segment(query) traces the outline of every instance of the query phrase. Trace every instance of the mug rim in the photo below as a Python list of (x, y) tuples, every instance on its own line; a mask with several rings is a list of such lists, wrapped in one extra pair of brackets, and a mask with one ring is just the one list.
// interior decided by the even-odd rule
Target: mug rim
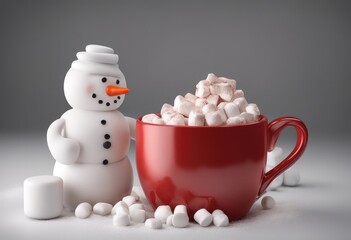
[[(139, 124), (154, 126), (164, 127), (179, 128), (201, 128), (205, 129), (212, 128), (210, 129), (217, 128), (228, 128), (241, 127), (250, 126), (262, 123), (263, 122), (268, 122), (268, 118), (265, 115), (261, 114), (260, 113), (259, 120), (256, 122), (247, 123), (241, 124), (228, 125), (212, 126), (189, 126), (175, 125), (157, 124), (144, 122), (141, 120), (143, 116), (144, 116), (147, 114), (139, 116), (136, 120), (136, 122), (139, 122)], [(160, 116), (160, 113), (155, 113), (156, 115)]]

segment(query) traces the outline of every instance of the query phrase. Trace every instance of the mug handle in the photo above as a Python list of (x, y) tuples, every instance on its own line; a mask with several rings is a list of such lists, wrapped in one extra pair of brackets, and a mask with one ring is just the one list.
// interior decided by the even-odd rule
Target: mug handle
[(262, 195), (272, 181), (278, 176), (294, 164), (301, 156), (305, 150), (308, 138), (308, 132), (306, 127), (304, 123), (300, 119), (293, 117), (281, 117), (274, 120), (268, 124), (268, 132), (267, 147), (269, 152), (273, 150), (282, 131), (285, 127), (291, 126), (296, 129), (297, 137), (295, 146), (291, 153), (280, 163), (268, 172), (264, 174), (259, 192), (258, 193), (258, 198)]

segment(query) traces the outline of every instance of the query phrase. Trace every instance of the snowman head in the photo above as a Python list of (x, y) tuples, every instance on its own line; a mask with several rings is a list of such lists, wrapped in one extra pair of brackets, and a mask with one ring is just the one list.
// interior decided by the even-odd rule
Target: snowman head
[(125, 95), (128, 91), (125, 78), (118, 65), (118, 55), (114, 54), (114, 50), (108, 47), (96, 45), (88, 45), (85, 52), (78, 52), (77, 55), (78, 60), (74, 61), (71, 66), (66, 75), (64, 83), (64, 91), (67, 102), (74, 108), (92, 111), (110, 111), (115, 110), (124, 102)]

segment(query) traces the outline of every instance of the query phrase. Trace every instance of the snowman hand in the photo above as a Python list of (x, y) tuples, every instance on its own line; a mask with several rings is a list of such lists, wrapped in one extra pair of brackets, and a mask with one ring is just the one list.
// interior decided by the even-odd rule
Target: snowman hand
[(132, 140), (135, 140), (136, 132), (136, 119), (129, 117), (125, 117), (127, 121), (129, 126), (130, 134)]
[(49, 127), (47, 133), (47, 140), (49, 149), (51, 153), (55, 160), (63, 164), (72, 164), (77, 161), (80, 153), (80, 147), (79, 142), (73, 139), (66, 138), (63, 136), (63, 132), (65, 125), (65, 120), (61, 118), (54, 121)]

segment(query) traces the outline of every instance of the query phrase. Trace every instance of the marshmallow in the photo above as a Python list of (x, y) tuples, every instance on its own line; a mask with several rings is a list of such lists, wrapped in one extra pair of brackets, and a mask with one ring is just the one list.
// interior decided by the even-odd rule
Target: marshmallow
[(154, 218), (150, 218), (145, 221), (145, 226), (152, 229), (158, 229), (162, 228), (162, 222), (159, 220)]
[(233, 95), (234, 99), (242, 97), (244, 97), (244, 93), (243, 90), (239, 89), (240, 90), (235, 90), (234, 93), (234, 97)]
[(223, 77), (221, 77), (217, 78), (223, 82), (228, 83), (235, 92), (236, 86), (236, 80), (232, 79), (230, 79)]
[(207, 80), (201, 80), (201, 82), (200, 80), (196, 86), (196, 88), (203, 87), (204, 86), (209, 87), (210, 86), (210, 82)]
[(218, 109), (217, 111), (219, 114), (221, 118), (222, 122), (223, 123), (221, 124), (226, 123), (227, 120), (227, 116), (224, 110), (225, 109)]
[(144, 115), (142, 119), (143, 122), (149, 123), (153, 123), (153, 119), (156, 118), (157, 118), (159, 117), (155, 114), (146, 114), (148, 115)]
[(129, 205), (129, 209), (130, 211), (134, 209), (140, 209), (144, 210), (144, 208), (143, 204), (139, 203), (136, 203), (134, 204), (130, 206)]
[(92, 212), (92, 208), (91, 204), (87, 203), (88, 202), (84, 202), (82, 203), (81, 203), (76, 207), (75, 212), (75, 216), (82, 219), (88, 218), (91, 214)]
[(144, 223), (146, 218), (146, 214), (145, 210), (141, 209), (139, 209), (133, 208), (135, 209), (130, 209), (130, 217), (131, 221), (138, 223)]
[(212, 104), (206, 104), (202, 109), (203, 114), (206, 114), (212, 112), (216, 112), (217, 110), (216, 106)]
[(234, 117), (239, 115), (240, 114), (240, 110), (238, 106), (238, 105), (234, 104), (236, 103), (231, 102), (229, 103), (227, 103), (224, 107), (225, 112), (228, 118)]
[(298, 170), (293, 166), (292, 166), (284, 172), (283, 179), (283, 183), (285, 186), (294, 187), (298, 185), (300, 181), (300, 174)]
[(267, 196), (263, 197), (261, 201), (261, 206), (262, 204), (263, 209), (267, 210), (268, 209), (272, 209), (275, 205), (275, 200), (270, 196)]
[(207, 98), (207, 102), (210, 104), (212, 104), (216, 106), (218, 105), (219, 101), (220, 100), (218, 95), (209, 95)]
[(193, 103), (186, 100), (187, 101), (185, 101), (181, 103), (180, 104), (177, 109), (178, 112), (183, 115), (188, 117), (190, 113), (195, 107), (195, 105)]
[(196, 90), (195, 95), (200, 98), (205, 98), (210, 95), (210, 88), (204, 85), (198, 85), (200, 86), (196, 88)]
[(128, 215), (129, 213), (128, 205), (124, 202), (122, 201), (118, 201), (120, 202), (117, 202), (113, 208), (112, 207), (111, 214), (116, 214), (117, 211), (122, 211), (127, 213)]
[(161, 118), (157, 116), (157, 117), (152, 120), (153, 125), (154, 124), (158, 124), (161, 125), (165, 124), (165, 121)]
[(25, 215), (31, 218), (40, 219), (49, 219), (54, 218), (60, 216), (63, 209), (63, 182), (61, 178), (56, 176), (36, 176), (28, 178), (24, 181), (24, 211)]
[(234, 91), (230, 84), (226, 83), (217, 83), (210, 86), (210, 90), (211, 94), (215, 95), (219, 95), (224, 101), (230, 101), (232, 100), (234, 95)]
[(173, 215), (171, 215), (167, 217), (166, 224), (168, 226), (172, 226), (172, 221)]
[(209, 73), (206, 79), (206, 81), (207, 81), (211, 84), (213, 84), (221, 82), (221, 81), (215, 74), (211, 73)]
[(194, 105), (195, 103), (195, 102), (197, 99), (198, 98), (194, 95), (190, 93), (187, 93), (184, 97), (185, 99), (193, 103)]
[(245, 112), (245, 108), (246, 108), (248, 104), (245, 98), (244, 97), (240, 97), (235, 99), (234, 100), (233, 102), (238, 105), (240, 112)]
[(195, 103), (195, 107), (201, 108), (201, 109), (207, 104), (207, 100), (203, 98), (199, 98), (197, 99), (196, 99)]
[(173, 111), (174, 110), (172, 105), (171, 105), (167, 103), (163, 104), (163, 105), (161, 109), (161, 112), (160, 112), (162, 116), (165, 112), (169, 111)]
[(162, 118), (166, 123), (172, 119), (170, 118), (172, 118), (177, 115), (179, 114), (173, 110), (169, 111), (168, 111), (162, 114)]
[(114, 214), (113, 220), (113, 224), (116, 226), (129, 226), (130, 224), (130, 219), (129, 215), (123, 212), (117, 212), (115, 216)]
[(174, 125), (185, 126), (185, 121), (183, 116), (181, 115), (175, 115), (175, 116), (171, 118), (168, 122), (165, 123), (168, 125)]
[(107, 203), (99, 202), (100, 203), (96, 203), (93, 208), (93, 213), (98, 215), (102, 215), (103, 216), (108, 215), (110, 214), (113, 207), (111, 204)]
[(128, 196), (123, 197), (122, 201), (126, 203), (128, 206), (128, 207), (132, 205), (136, 202), (136, 198), (133, 196), (130, 195)]
[(217, 107), (219, 109), (224, 109), (227, 103), (228, 104), (227, 102), (226, 102), (222, 102), (218, 104)]
[(258, 116), (260, 115), (260, 111), (257, 105), (253, 103), (251, 103), (247, 105), (245, 109), (246, 111), (247, 112), (252, 114)]
[(203, 227), (205, 227), (209, 226), (212, 222), (213, 218), (211, 214), (205, 209), (203, 208), (199, 210), (194, 214), (194, 219), (197, 223)]
[(243, 118), (239, 116), (234, 116), (236, 117), (232, 117), (228, 118), (226, 123), (228, 124), (226, 125), (236, 125), (245, 124), (246, 122), (247, 121)]
[(188, 124), (188, 126), (204, 126), (205, 122), (205, 115), (202, 113), (194, 111), (191, 111), (189, 115)]
[(223, 124), (223, 119), (221, 115), (218, 111), (214, 112), (210, 112), (205, 115), (206, 122), (208, 126), (219, 126)]
[(187, 212), (186, 206), (184, 205), (177, 205), (174, 210), (174, 213), (172, 219), (172, 225), (177, 228), (183, 228), (187, 226), (188, 226), (189, 222), (189, 218)]
[(170, 206), (166, 205), (162, 205), (160, 206), (156, 209), (156, 210), (154, 214), (156, 219), (160, 220), (162, 223), (166, 223), (167, 217), (173, 214), (172, 213)]
[(214, 225), (218, 227), (224, 227), (229, 225), (229, 220), (227, 216), (228, 215), (225, 215), (223, 211), (218, 209), (212, 212), (213, 220)]
[(238, 116), (244, 118), (246, 122), (247, 123), (251, 123), (256, 121), (256, 119), (255, 115), (252, 114), (247, 112), (243, 112)]

